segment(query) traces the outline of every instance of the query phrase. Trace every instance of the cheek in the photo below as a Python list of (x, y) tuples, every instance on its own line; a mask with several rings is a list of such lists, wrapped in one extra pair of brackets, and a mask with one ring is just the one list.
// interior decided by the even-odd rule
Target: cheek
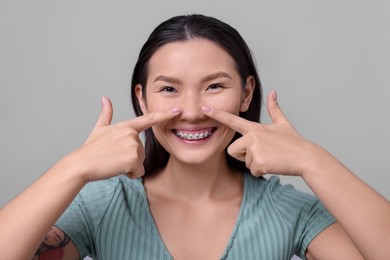
[(151, 129), (152, 129), (154, 134), (158, 141), (159, 141), (163, 138), (164, 139), (167, 133), (171, 131), (173, 122), (171, 121), (165, 123), (164, 124), (160, 124), (152, 126)]
[(226, 98), (221, 98), (210, 100), (207, 101), (207, 105), (209, 105), (219, 110), (220, 110), (231, 113), (232, 114), (239, 115), (241, 103), (240, 100), (237, 99), (237, 97), (233, 98), (234, 97), (228, 98), (224, 97)]
[(156, 139), (163, 147), (169, 151), (169, 144), (170, 142), (168, 141), (170, 130), (167, 125), (163, 126), (161, 125), (157, 126), (152, 126), (153, 133)]
[(157, 99), (158, 98), (150, 98), (146, 101), (148, 101), (146, 105), (146, 109), (148, 113), (159, 111), (170, 111), (174, 106), (172, 101), (161, 98)]
[[(231, 113), (237, 115), (239, 114), (242, 100), (241, 99), (242, 94), (241, 90), (231, 91), (222, 93), (217, 95), (205, 95), (199, 97), (199, 105), (204, 106), (210, 106), (223, 111)], [(157, 97), (153, 95), (148, 95), (147, 100), (146, 109), (148, 113), (159, 111), (169, 111), (176, 107), (183, 108), (188, 104), (188, 100), (183, 97), (168, 98), (166, 97)]]

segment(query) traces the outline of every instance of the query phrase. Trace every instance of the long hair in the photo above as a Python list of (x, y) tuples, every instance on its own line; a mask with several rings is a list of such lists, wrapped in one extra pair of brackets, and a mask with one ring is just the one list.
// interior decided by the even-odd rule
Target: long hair
[[(148, 63), (153, 54), (162, 46), (172, 42), (185, 41), (195, 39), (206, 39), (215, 43), (221, 47), (233, 58), (237, 70), (240, 76), (243, 88), (245, 87), (247, 76), (253, 76), (255, 81), (255, 87), (252, 100), (248, 109), (246, 112), (240, 112), (239, 116), (248, 120), (258, 122), (260, 121), (260, 112), (262, 104), (262, 93), (260, 80), (250, 50), (238, 31), (233, 28), (229, 25), (215, 18), (202, 15), (194, 14), (194, 15), (175, 16), (160, 24), (151, 34), (141, 49), (138, 59), (133, 72), (131, 87), (131, 97), (134, 110), (136, 115), (139, 116), (143, 114), (135, 92), (135, 88), (137, 84), (141, 84), (144, 98), (148, 74)], [(169, 158), (169, 154), (161, 145), (156, 138), (151, 128), (145, 130), (145, 159), (144, 164), (145, 170), (145, 174), (150, 174), (166, 166)], [(248, 171), (244, 163), (233, 158), (226, 153), (227, 161), (230, 167), (240, 171)], [(231, 142), (242, 136), (236, 133)]]

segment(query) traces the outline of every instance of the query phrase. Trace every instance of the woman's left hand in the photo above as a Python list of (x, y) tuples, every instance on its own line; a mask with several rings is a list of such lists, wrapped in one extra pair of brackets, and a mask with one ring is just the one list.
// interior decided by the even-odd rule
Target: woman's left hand
[(242, 134), (242, 136), (231, 144), (228, 148), (228, 153), (233, 157), (246, 163), (246, 167), (250, 170), (252, 175), (259, 176), (269, 173), (276, 174), (302, 176), (308, 163), (313, 161), (311, 160), (321, 149), (300, 136), (286, 118), (279, 106), (277, 102), (276, 92), (274, 91), (268, 95), (267, 102), (267, 107), (272, 123), (268, 125), (253, 122), (229, 113), (219, 110), (207, 107), (203, 107), (203, 112), (210, 118), (215, 120), (225, 125)]

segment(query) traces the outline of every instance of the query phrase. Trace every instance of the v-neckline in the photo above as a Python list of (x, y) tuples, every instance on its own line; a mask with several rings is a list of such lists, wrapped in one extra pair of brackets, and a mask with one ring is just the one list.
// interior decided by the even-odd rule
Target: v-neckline
[[(243, 193), (239, 211), (236, 221), (227, 244), (226, 243), (225, 249), (223, 253), (219, 259), (224, 259), (228, 256), (229, 251), (233, 244), (242, 218), (244, 213), (244, 208), (246, 204), (247, 198), (247, 189), (248, 181), (247, 174), (243, 173), (244, 182)], [(151, 224), (152, 232), (156, 235), (158, 243), (164, 248), (165, 253), (170, 256), (171, 259), (174, 259), (170, 253), (162, 238), (157, 226), (157, 225), (151, 212), (149, 201), (146, 192), (143, 181), (143, 178), (139, 178), (142, 189), (142, 193), (145, 203), (146, 210), (147, 214), (146, 213), (147, 220)]]

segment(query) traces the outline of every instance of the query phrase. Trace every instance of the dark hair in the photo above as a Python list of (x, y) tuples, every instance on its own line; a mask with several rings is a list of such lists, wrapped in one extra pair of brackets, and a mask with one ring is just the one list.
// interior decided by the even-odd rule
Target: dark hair
[[(248, 109), (246, 112), (241, 112), (239, 116), (248, 120), (258, 122), (260, 121), (260, 113), (262, 102), (261, 83), (249, 48), (239, 33), (233, 28), (227, 24), (215, 18), (196, 14), (194, 15), (176, 16), (160, 24), (151, 34), (141, 50), (133, 72), (131, 90), (131, 95), (133, 107), (137, 117), (143, 114), (135, 92), (135, 88), (137, 84), (141, 84), (144, 97), (147, 82), (148, 72), (148, 63), (153, 54), (162, 46), (168, 43), (180, 41), (185, 41), (193, 39), (207, 39), (217, 44), (221, 47), (233, 58), (244, 87), (248, 76), (253, 76), (255, 81), (255, 87), (252, 100)], [(166, 166), (169, 158), (169, 154), (156, 139), (151, 128), (145, 131), (145, 174), (150, 174)], [(233, 168), (240, 171), (248, 171), (244, 163), (235, 159), (226, 153), (228, 164)], [(232, 140), (232, 142), (242, 135), (236, 133)]]

